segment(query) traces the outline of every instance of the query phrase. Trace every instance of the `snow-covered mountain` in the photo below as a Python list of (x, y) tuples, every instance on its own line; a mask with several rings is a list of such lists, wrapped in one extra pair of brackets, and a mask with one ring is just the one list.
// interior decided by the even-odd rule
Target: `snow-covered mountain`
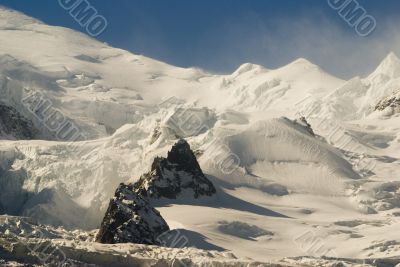
[[(321, 257), (339, 257), (350, 266), (364, 266), (362, 260), (399, 256), (400, 183), (397, 178), (400, 167), (400, 139), (397, 100), (400, 75), (400, 60), (391, 53), (370, 76), (345, 81), (330, 75), (306, 59), (299, 59), (278, 69), (269, 69), (249, 63), (242, 65), (232, 74), (218, 75), (194, 68), (180, 68), (109, 46), (72, 30), (47, 25), (14, 11), (0, 8), (0, 187), (0, 211), (8, 215), (25, 216), (44, 224), (64, 227), (62, 246), (75, 258), (98, 264), (92, 253), (97, 246), (104, 260), (117, 260), (126, 248), (133, 255), (143, 247), (93, 244), (89, 239), (76, 252), (71, 248), (80, 243), (77, 233), (98, 229), (112, 197), (119, 184), (137, 182), (143, 173), (147, 173), (156, 157), (167, 157), (167, 150), (181, 138), (185, 138), (192, 148), (205, 175), (215, 185), (216, 195), (210, 198), (158, 205), (157, 208), (172, 230), (179, 230), (189, 240), (185, 246), (230, 252), (247, 260), (236, 262), (237, 266), (246, 266), (252, 261), (279, 261), (283, 264), (328, 264)], [(4, 232), (12, 228), (14, 217), (2, 217), (4, 229), (0, 235), (0, 240), (11, 240)], [(207, 259), (234, 260), (233, 256), (212, 252)], [(186, 249), (177, 254), (205, 256), (203, 251)], [(10, 127), (10, 119), (15, 121), (11, 134), (4, 131)], [(298, 116), (305, 116), (310, 125), (304, 123)], [(52, 247), (59, 241), (51, 240)], [(301, 257), (282, 260), (287, 257)]]
[[(385, 99), (390, 98), (399, 93), (398, 85), (400, 81), (400, 59), (394, 53), (390, 53), (382, 62), (372, 74), (364, 78), (356, 77), (340, 86), (324, 97), (322, 101), (315, 101), (316, 109), (325, 116), (330, 118), (350, 120), (366, 118), (370, 116), (374, 117), (379, 116), (391, 116), (395, 114), (394, 110), (381, 106)], [(376, 111), (376, 110), (385, 111), (382, 113)]]

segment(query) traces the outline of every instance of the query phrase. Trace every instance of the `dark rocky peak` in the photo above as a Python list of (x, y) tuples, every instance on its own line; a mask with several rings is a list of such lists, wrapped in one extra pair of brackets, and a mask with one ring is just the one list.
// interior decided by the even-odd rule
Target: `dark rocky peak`
[(153, 245), (159, 245), (158, 237), (162, 234), (169, 230), (169, 227), (158, 211), (152, 207), (148, 200), (133, 191), (133, 186), (131, 185), (120, 184), (116, 191), (115, 196), (111, 200), (108, 208), (96, 238), (97, 242), (110, 244), (119, 243), (133, 243)]
[(176, 143), (168, 153), (167, 158), (159, 157), (155, 158), (152, 164), (151, 171), (141, 176), (138, 182), (134, 184), (135, 191), (144, 196), (156, 199), (164, 198), (171, 199), (177, 199), (183, 191), (187, 191), (196, 199), (203, 196), (210, 196), (216, 193), (216, 191), (212, 183), (205, 177), (195, 156), (189, 145), (185, 140), (181, 139)]
[(171, 151), (168, 152), (167, 160), (171, 163), (176, 164), (183, 168), (185, 167), (188, 169), (196, 169), (200, 171), (201, 171), (201, 169), (194, 154), (186, 140), (182, 139), (180, 139), (177, 143), (173, 145)]
[(151, 167), (151, 171), (142, 175), (137, 183), (130, 185), (121, 184), (116, 191), (114, 198), (111, 200), (107, 211), (96, 239), (99, 243), (134, 243), (160, 245), (159, 236), (169, 230), (169, 227), (158, 211), (152, 207), (150, 201), (157, 199), (177, 199), (183, 195), (192, 199), (196, 199), (205, 196), (210, 196), (216, 193), (214, 186), (204, 175), (188, 143), (184, 140), (180, 140), (174, 145), (166, 158), (160, 157), (155, 158)]
[(197, 161), (196, 157), (193, 152), (188, 143), (185, 139), (180, 139), (174, 146), (173, 144), (171, 151), (168, 152), (167, 160), (172, 164), (176, 164), (179, 169), (184, 170), (191, 172), (196, 172), (201, 175), (204, 176), (203, 172), (200, 167), (199, 163)]

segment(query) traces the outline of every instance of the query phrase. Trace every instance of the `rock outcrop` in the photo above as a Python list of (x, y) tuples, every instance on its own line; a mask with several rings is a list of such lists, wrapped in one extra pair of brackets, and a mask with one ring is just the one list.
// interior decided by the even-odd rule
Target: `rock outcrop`
[(392, 113), (390, 115), (397, 113), (400, 113), (400, 93), (396, 94), (398, 95), (393, 95), (386, 98), (378, 102), (379, 103), (375, 106), (375, 110), (378, 111), (384, 111), (386, 110)]
[(152, 207), (148, 200), (140, 195), (133, 192), (133, 186), (129, 185), (121, 184), (118, 188), (113, 199), (111, 201), (96, 238), (97, 242), (110, 244), (121, 243), (133, 243), (153, 245), (159, 245), (158, 237), (162, 234), (169, 230), (169, 227), (158, 211)]
[(16, 109), (0, 104), (0, 139), (15, 139), (19, 140), (21, 139), (28, 140), (35, 139), (38, 133), (38, 132), (30, 121), (21, 115)]
[(210, 196), (216, 193), (214, 186), (205, 176), (202, 171), (193, 152), (187, 142), (182, 139), (174, 145), (166, 158), (159, 157), (155, 158), (151, 167), (151, 171), (141, 176), (138, 182), (130, 185), (120, 184), (116, 192), (114, 197), (110, 202), (109, 206), (96, 239), (97, 242), (114, 244), (115, 243), (135, 243), (155, 245), (160, 245), (157, 238), (170, 229), (158, 211), (151, 206), (150, 200), (163, 198), (166, 199), (176, 199), (184, 193), (184, 197), (189, 197), (197, 199), (203, 196)]
[(183, 192), (187, 196), (197, 199), (203, 196), (211, 196), (216, 193), (215, 186), (206, 178), (201, 169), (194, 154), (189, 145), (183, 138), (174, 145), (166, 158), (160, 157), (155, 158), (151, 167), (151, 171), (141, 176), (138, 182), (134, 184), (134, 190), (140, 195), (154, 199), (166, 198), (169, 199), (177, 199)]
[(299, 118), (294, 120), (294, 122), (301, 126), (311, 135), (315, 137), (315, 134), (313, 130), (311, 125), (308, 122), (304, 116), (300, 116)]

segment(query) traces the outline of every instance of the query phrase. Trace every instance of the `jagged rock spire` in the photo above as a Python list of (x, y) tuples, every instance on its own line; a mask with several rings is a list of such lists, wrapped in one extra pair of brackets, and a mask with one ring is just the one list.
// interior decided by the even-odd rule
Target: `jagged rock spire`
[(189, 144), (185, 140), (181, 139), (174, 145), (166, 158), (159, 157), (155, 158), (151, 167), (151, 171), (141, 176), (138, 182), (132, 185), (121, 184), (116, 191), (114, 198), (110, 202), (108, 209), (101, 225), (100, 230), (96, 238), (97, 241), (103, 243), (134, 243), (159, 245), (158, 237), (169, 229), (167, 224), (158, 211), (151, 206), (150, 199), (177, 199), (184, 190), (190, 192), (184, 196), (192, 194), (195, 199), (205, 196), (210, 196), (216, 193), (214, 186), (204, 175)]
[(182, 191), (191, 191), (195, 199), (204, 196), (212, 196), (216, 191), (212, 183), (205, 177), (189, 144), (183, 139), (181, 139), (174, 145), (166, 158), (159, 157), (154, 160), (150, 172), (143, 175), (134, 186), (136, 192), (148, 197), (156, 199), (162, 198), (173, 199), (177, 199)]

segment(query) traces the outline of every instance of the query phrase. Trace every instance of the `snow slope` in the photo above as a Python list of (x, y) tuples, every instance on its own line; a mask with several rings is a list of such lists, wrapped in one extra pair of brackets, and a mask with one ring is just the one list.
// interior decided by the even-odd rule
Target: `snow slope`
[[(189, 199), (156, 207), (172, 228), (181, 231), (188, 239), (186, 246), (234, 253), (237, 257), (267, 262), (289, 257), (300, 257), (285, 260), (286, 264), (329, 264), (321, 261), (322, 256), (346, 258), (347, 266), (355, 266), (365, 259), (380, 259), (399, 256), (400, 185), (397, 178), (400, 166), (400, 121), (395, 112), (381, 112), (373, 110), (380, 101), (395, 94), (400, 73), (400, 60), (391, 53), (371, 76), (344, 81), (328, 74), (307, 60), (301, 59), (275, 70), (252, 64), (243, 64), (233, 74), (217, 75), (193, 68), (183, 69), (106, 45), (69, 29), (50, 26), (16, 12), (0, 8), (0, 104), (15, 109), (37, 129), (43, 140), (0, 140), (0, 212), (16, 216), (29, 216), (44, 224), (65, 227), (67, 235), (77, 236), (73, 230), (90, 231), (98, 228), (111, 198), (120, 182), (136, 182), (142, 174), (148, 172), (155, 156), (164, 156), (177, 139), (185, 138), (197, 155), (202, 169), (218, 190), (215, 198), (204, 201)], [(117, 250), (119, 254), (136, 249), (135, 245), (99, 247), (105, 260)], [(53, 127), (61, 119), (79, 134), (79, 139), (61, 134), (63, 127)], [(306, 116), (316, 134), (312, 135), (306, 127), (294, 120), (300, 114)], [(79, 255), (99, 246), (88, 242)], [(69, 252), (72, 245), (65, 241), (50, 241), (62, 245)], [(184, 248), (184, 257), (193, 253), (208, 254)]]

